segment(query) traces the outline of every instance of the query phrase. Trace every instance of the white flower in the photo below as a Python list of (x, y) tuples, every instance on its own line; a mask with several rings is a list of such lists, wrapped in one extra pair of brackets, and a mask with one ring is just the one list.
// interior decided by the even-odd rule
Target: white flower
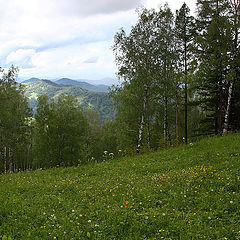
[(88, 220), (88, 223), (91, 223), (91, 220)]

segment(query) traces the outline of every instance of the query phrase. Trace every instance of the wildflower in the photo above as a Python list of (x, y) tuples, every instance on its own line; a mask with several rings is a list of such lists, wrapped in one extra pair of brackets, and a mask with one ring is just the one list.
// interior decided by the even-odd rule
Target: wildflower
[(130, 202), (126, 201), (126, 205), (127, 204)]
[(88, 220), (88, 223), (91, 223), (91, 220)]
[(234, 201), (230, 201), (231, 205), (233, 202)]
[(134, 206), (130, 206), (130, 209), (134, 208), (132, 207)]
[(127, 208), (127, 206), (124, 207)]

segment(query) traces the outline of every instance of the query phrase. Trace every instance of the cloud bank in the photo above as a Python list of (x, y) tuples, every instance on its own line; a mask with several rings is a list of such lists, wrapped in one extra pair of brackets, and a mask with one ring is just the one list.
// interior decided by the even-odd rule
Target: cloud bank
[(12, 64), (19, 66), (20, 70), (19, 77), (24, 78), (36, 77), (43, 78), (49, 78), (68, 77), (77, 79), (81, 78), (90, 79), (100, 79), (106, 77), (115, 77), (116, 68), (112, 51), (110, 48), (113, 44), (113, 38), (116, 32), (122, 27), (127, 31), (137, 22), (137, 16), (135, 9), (143, 4), (149, 8), (153, 7), (157, 8), (159, 4), (163, 5), (165, 1), (159, 0), (49, 0), (0, 0), (0, 65), (2, 67), (8, 67)]

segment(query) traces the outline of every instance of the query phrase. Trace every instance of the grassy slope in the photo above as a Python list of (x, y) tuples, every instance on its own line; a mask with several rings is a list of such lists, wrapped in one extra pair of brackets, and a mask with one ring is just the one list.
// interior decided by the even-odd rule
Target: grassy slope
[(125, 158), (97, 164), (63, 169), (57, 169), (4, 175), (0, 176), (0, 240), (3, 235), (10, 236), (14, 239), (187, 239), (240, 239), (240, 151), (240, 134), (226, 136), (222, 138), (209, 138), (187, 147), (183, 146), (166, 151), (132, 158)]

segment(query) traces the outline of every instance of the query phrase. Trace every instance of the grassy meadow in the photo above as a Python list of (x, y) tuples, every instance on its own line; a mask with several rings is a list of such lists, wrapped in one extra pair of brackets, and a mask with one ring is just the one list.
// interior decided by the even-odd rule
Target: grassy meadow
[(152, 239), (215, 239), (219, 240), (232, 239), (240, 239), (240, 134), (231, 134), (224, 137), (216, 137), (204, 139), (200, 142), (174, 148), (165, 151), (132, 157), (121, 158), (99, 163), (76, 167), (51, 169), (0, 175), (0, 239), (6, 240), (69, 239)]

